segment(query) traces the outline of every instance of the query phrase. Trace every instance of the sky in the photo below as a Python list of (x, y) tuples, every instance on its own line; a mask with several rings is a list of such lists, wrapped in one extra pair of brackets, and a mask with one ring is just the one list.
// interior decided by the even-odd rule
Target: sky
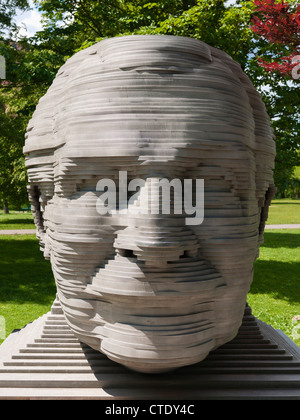
[(21, 28), (19, 36), (32, 36), (38, 31), (42, 29), (41, 19), (41, 15), (40, 14), (36, 9), (32, 1), (29, 1), (30, 5), (32, 9), (32, 10), (25, 12), (18, 12), (14, 20)]

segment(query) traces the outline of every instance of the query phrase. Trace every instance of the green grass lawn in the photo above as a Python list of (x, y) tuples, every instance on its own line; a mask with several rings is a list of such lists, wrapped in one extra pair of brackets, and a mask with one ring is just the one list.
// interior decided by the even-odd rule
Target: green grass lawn
[(269, 216), (266, 224), (296, 224), (300, 223), (300, 199), (273, 199), (269, 211)]
[[(40, 252), (38, 241), (34, 235), (17, 235), (11, 236), (5, 235), (0, 237), (0, 315), (5, 322), (6, 337), (14, 330), (22, 328), (30, 322), (49, 311), (55, 298), (56, 290), (51, 268), (49, 261), (45, 260), (41, 251)], [(0, 343), (2, 342), (4, 337), (0, 337)]]
[(0, 230), (21, 229), (35, 229), (35, 226), (33, 221), (33, 217), (31, 212), (18, 212), (12, 211), (8, 214), (4, 214), (3, 211), (0, 211)]
[(293, 322), (293, 317), (300, 314), (300, 229), (284, 229), (280, 230), (267, 230), (264, 235), (265, 239), (264, 243), (260, 249), (260, 256), (254, 265), (254, 278), (248, 298), (248, 302), (252, 309), (254, 315), (261, 320), (271, 325), (276, 329), (280, 329), (300, 346), (300, 329), (298, 330), (299, 338), (293, 337), (293, 329), (295, 334), (295, 326), (300, 324)]

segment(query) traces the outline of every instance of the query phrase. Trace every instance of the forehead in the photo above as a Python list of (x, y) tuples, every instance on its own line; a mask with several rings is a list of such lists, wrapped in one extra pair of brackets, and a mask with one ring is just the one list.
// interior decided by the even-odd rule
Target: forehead
[(115, 69), (100, 66), (99, 57), (94, 56), (88, 68), (81, 69), (80, 74), (69, 82), (67, 92), (59, 105), (54, 124), (55, 136), (64, 138), (64, 145), (57, 154), (57, 158), (97, 158), (104, 165), (106, 160), (114, 160), (115, 166), (122, 166), (122, 160), (130, 165), (151, 164), (166, 162), (171, 165), (191, 165), (212, 159), (244, 159), (245, 151), (254, 147), (255, 140), (253, 115), (245, 89), (232, 74), (224, 74), (221, 67), (207, 62), (200, 67), (191, 67), (179, 74), (174, 68), (165, 73), (158, 71), (157, 64), (153, 64), (154, 72), (149, 62), (147, 70), (137, 71), (135, 67), (125, 71), (119, 68)]

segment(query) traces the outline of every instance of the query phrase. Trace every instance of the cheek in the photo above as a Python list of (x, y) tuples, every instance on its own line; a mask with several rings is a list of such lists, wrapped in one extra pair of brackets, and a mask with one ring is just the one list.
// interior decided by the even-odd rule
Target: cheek
[(45, 223), (47, 230), (47, 246), (50, 251), (52, 268), (58, 285), (62, 283), (65, 287), (67, 281), (70, 287), (82, 287), (86, 286), (97, 269), (103, 266), (108, 258), (112, 255), (114, 251), (113, 244), (115, 236), (115, 228), (108, 225), (103, 225), (99, 216), (96, 211), (96, 197), (90, 196), (89, 199), (74, 199), (70, 200), (64, 199), (55, 199), (48, 205), (45, 214)]
[[(217, 168), (212, 168), (211, 175), (215, 170), (216, 176), (203, 176), (205, 185), (204, 200), (204, 220), (202, 224), (191, 228), (197, 236), (201, 247), (200, 250), (204, 258), (208, 260), (222, 275), (228, 285), (247, 283), (253, 270), (253, 263), (257, 255), (259, 235), (259, 229), (260, 215), (255, 194), (255, 190), (250, 188), (249, 193), (247, 197), (241, 197), (236, 191), (235, 179), (233, 174), (228, 173), (222, 168), (218, 168), (219, 173), (217, 173)], [(201, 168), (199, 168), (196, 176), (201, 176)]]
[(114, 235), (103, 235), (98, 238), (90, 238), (82, 241), (78, 241), (78, 237), (74, 238), (70, 235), (64, 236), (63, 240), (57, 232), (52, 232), (49, 236), (51, 244), (51, 264), (58, 289), (66, 295), (74, 297), (79, 297), (81, 292), (85, 291), (87, 285), (91, 283), (91, 279), (95, 274), (99, 268), (103, 267), (106, 262), (110, 257), (113, 252), (113, 245)]
[[(233, 218), (211, 218), (205, 217), (202, 225), (193, 229), (198, 238), (200, 245), (200, 251), (203, 258), (209, 261), (221, 274), (228, 286), (248, 283), (253, 269), (253, 264), (257, 255), (258, 241), (258, 223), (248, 225), (240, 225), (245, 217), (240, 217)], [(253, 219), (246, 217), (249, 222)]]

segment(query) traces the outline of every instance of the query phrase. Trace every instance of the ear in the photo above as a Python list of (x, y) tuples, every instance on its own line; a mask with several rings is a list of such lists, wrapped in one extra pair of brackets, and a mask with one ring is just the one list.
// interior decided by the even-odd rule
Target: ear
[(43, 252), (46, 259), (50, 259), (50, 252), (49, 247), (47, 242), (46, 231), (46, 227), (44, 221), (44, 213), (47, 203), (52, 196), (50, 197), (45, 194), (45, 191), (42, 193), (43, 187), (39, 186), (35, 184), (31, 184), (28, 188), (29, 195), (29, 199), (31, 203), (31, 207), (33, 214), (34, 220), (35, 226), (36, 224), (37, 231), (36, 235), (39, 240), (40, 248)]
[(263, 202), (259, 203), (260, 210), (260, 214), (259, 235), (259, 244), (263, 244), (263, 237), (265, 226), (265, 224), (268, 218), (268, 213), (271, 202), (276, 193), (276, 188), (274, 184), (271, 184), (266, 192), (264, 200), (260, 200)]

